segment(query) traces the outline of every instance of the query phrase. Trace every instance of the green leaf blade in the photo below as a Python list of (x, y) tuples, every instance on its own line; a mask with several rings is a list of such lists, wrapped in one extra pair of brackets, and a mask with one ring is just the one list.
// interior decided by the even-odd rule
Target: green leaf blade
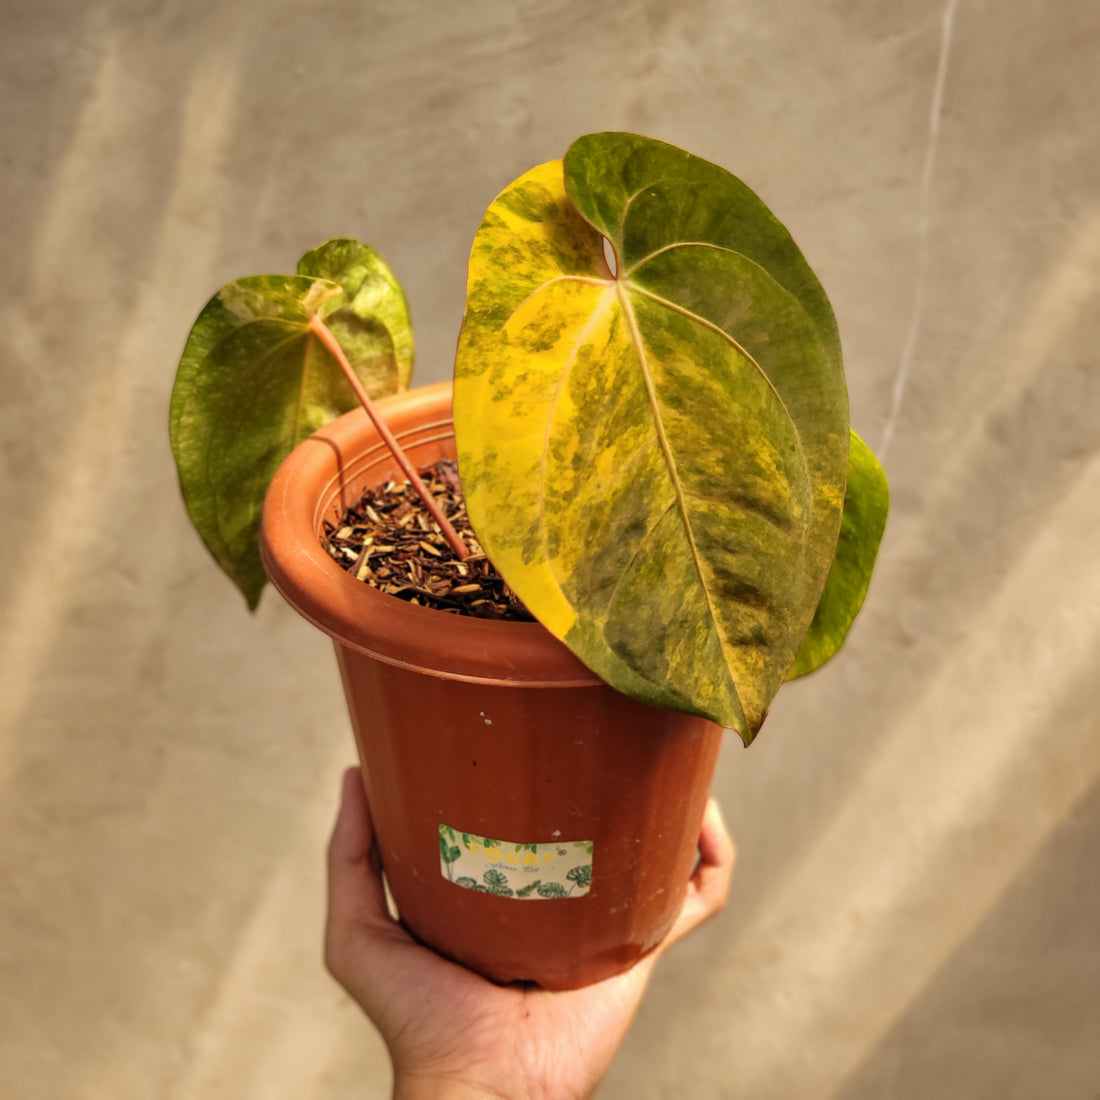
[[(490, 207), (472, 252), (468, 302), (456, 368), (456, 432), (468, 511), (489, 556), (539, 619), (611, 685), (654, 704), (700, 713), (738, 729), (747, 742), (755, 734), (817, 607), (838, 537), (847, 456), (847, 398), (831, 309), (814, 276), (782, 227), (750, 191), (723, 170), (658, 142), (630, 135), (592, 135), (571, 146), (562, 168), (547, 164), (521, 178)], [(602, 260), (603, 232), (616, 250), (619, 278), (609, 278)], [(506, 517), (494, 505), (509, 500)]]
[(339, 284), (344, 293), (324, 318), (372, 395), (392, 393), (407, 388), (411, 380), (414, 358), (414, 341), (407, 302), (403, 289), (390, 268), (376, 251), (362, 242), (349, 238), (334, 238), (305, 254), (298, 263), (298, 275), (330, 280)]
[(853, 430), (851, 437), (847, 481), (842, 522), (835, 555), (818, 607), (786, 679), (793, 680), (814, 671), (830, 659), (839, 650), (864, 602), (886, 524), (889, 507), (889, 487), (885, 473), (872, 452)]

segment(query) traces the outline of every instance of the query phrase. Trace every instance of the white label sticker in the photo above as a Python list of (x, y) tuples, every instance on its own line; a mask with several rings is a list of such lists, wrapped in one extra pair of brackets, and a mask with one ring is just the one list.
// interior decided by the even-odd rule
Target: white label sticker
[(483, 837), (439, 824), (441, 875), (457, 886), (495, 895), (524, 900), (549, 900), (581, 897), (590, 893), (594, 846), (592, 841), (555, 841), (543, 843), (520, 843)]

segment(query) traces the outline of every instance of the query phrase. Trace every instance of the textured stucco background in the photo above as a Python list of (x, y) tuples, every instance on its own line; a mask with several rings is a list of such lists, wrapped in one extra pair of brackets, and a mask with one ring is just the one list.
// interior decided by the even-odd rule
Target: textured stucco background
[(351, 740), (329, 645), (268, 593), (254, 618), (206, 558), (178, 502), (165, 415), (176, 359), (194, 314), (219, 285), (242, 274), (290, 270), (300, 253), (331, 235), (359, 235), (387, 257), (410, 292), (423, 383), (447, 376), (462, 312), (466, 253), (484, 207), (507, 182), (589, 130), (629, 128), (682, 145), (744, 177), (788, 225), (831, 295), (844, 342), (854, 425), (884, 456), (894, 489), (892, 517), (867, 606), (845, 652), (824, 672), (784, 691), (751, 751), (728, 736), (715, 785), (741, 849), (729, 909), (661, 963), (649, 996), (599, 1096), (610, 1098), (1093, 1100), (1100, 1094), (1100, 319), (1096, 290), (1100, 264), (1099, 9), (1087, 0), (833, 0), (781, 6), (768, 0), (367, 2), (47, 0), (6, 6), (0, 43), (1, 384), (0, 388), (0, 1094), (7, 1100), (313, 1100), (388, 1096), (389, 1072), (380, 1040), (321, 969), (322, 854)]

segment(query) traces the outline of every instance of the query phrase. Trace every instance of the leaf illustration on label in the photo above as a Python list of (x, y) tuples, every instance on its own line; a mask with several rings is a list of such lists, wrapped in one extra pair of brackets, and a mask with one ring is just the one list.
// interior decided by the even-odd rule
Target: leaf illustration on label
[(566, 889), (559, 883), (548, 882), (540, 885), (537, 890), (538, 894), (542, 897), (547, 898), (563, 898), (568, 896)]
[(567, 873), (567, 879), (573, 882), (577, 887), (586, 888), (590, 885), (591, 879), (591, 865), (585, 865), (574, 868)]
[(439, 842), (440, 844), (440, 852), (442, 860), (448, 864), (454, 863), (459, 857), (461, 853), (459, 847), (448, 842), (448, 838), (441, 834)]
[(504, 873), (496, 869), (490, 869), (484, 873), (483, 879), (491, 893), (503, 896), (513, 896), (515, 892), (508, 886), (507, 878)]

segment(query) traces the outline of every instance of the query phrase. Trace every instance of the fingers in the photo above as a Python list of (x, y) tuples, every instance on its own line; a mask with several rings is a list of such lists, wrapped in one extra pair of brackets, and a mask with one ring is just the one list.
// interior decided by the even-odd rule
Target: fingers
[(341, 945), (351, 942), (366, 927), (392, 923), (389, 917), (381, 877), (381, 866), (368, 804), (358, 767), (345, 770), (342, 783), (340, 808), (328, 848), (328, 908), (325, 940), (327, 965), (335, 973)]
[(718, 909), (724, 905), (728, 892), (736, 859), (735, 845), (722, 816), (720, 808), (714, 799), (710, 797), (705, 811), (699, 839), (700, 861), (692, 880), (699, 883), (701, 893), (716, 900)]
[(699, 840), (700, 858), (689, 884), (683, 907), (664, 943), (667, 948), (716, 914), (724, 907), (728, 894), (736, 858), (734, 843), (726, 827), (717, 803), (711, 798), (706, 807)]

